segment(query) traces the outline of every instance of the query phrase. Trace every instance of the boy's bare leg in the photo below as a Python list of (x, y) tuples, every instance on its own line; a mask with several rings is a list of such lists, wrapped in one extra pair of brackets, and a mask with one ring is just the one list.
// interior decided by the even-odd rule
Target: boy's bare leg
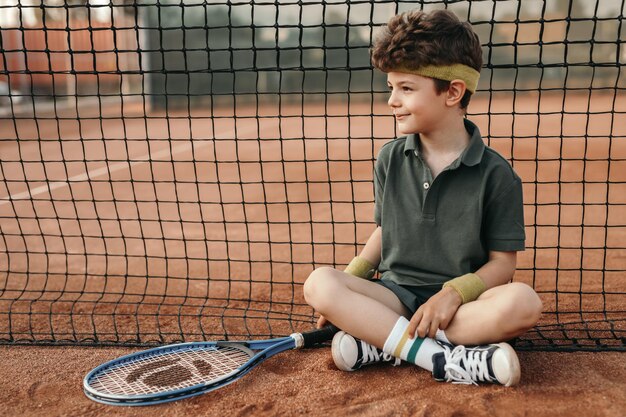
[(328, 320), (346, 332), (381, 349), (401, 314), (408, 317), (409, 313), (392, 291), (378, 284), (343, 272), (329, 267), (324, 267), (315, 270), (309, 277), (304, 286), (304, 293), (307, 303)]
[(531, 328), (535, 326), (541, 314), (542, 304), (538, 296), (532, 288), (522, 283), (511, 283), (492, 288), (486, 291), (475, 301), (462, 305), (458, 310), (450, 324), (445, 330), (446, 336), (452, 344), (474, 345), (502, 342), (521, 335)]
[[(311, 274), (304, 287), (306, 301), (319, 313), (348, 333), (381, 349), (388, 335), (400, 316), (410, 317), (409, 313), (392, 291), (380, 285), (331, 268), (319, 268)], [(445, 331), (446, 336), (452, 344), (476, 345), (499, 342), (511, 339), (524, 333), (536, 324), (541, 314), (541, 301), (532, 288), (522, 283), (512, 283), (488, 289), (477, 300), (461, 306)]]
[[(333, 341), (333, 359), (338, 368), (347, 371), (355, 370), (366, 364), (382, 360), (375, 351), (375, 357), (371, 358), (367, 348), (361, 348), (351, 335), (380, 349), (386, 353), (415, 364), (433, 373), (434, 379), (467, 383), (486, 382), (497, 382), (505, 386), (515, 385), (520, 378), (519, 362), (513, 350), (507, 345), (461, 349), (451, 349), (428, 338), (423, 339), (406, 337), (409, 324), (408, 312), (392, 291), (375, 283), (329, 268), (320, 268), (312, 273), (304, 287), (305, 298), (310, 305), (349, 335), (339, 332)], [(537, 317), (535, 312), (541, 304), (533, 290), (522, 284), (508, 284), (486, 292), (477, 300), (462, 306), (446, 331), (448, 340), (456, 344), (482, 344), (500, 341), (518, 334), (535, 324)], [(511, 310), (501, 307), (511, 304), (519, 306), (519, 302), (527, 302), (531, 307)], [(491, 314), (486, 313), (485, 309), (491, 309)], [(473, 353), (480, 349), (480, 356)], [(485, 372), (476, 373), (479, 368)]]

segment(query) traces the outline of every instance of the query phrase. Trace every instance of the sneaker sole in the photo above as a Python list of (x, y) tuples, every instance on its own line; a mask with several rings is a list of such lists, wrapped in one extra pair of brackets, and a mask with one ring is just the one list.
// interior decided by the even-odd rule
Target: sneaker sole
[(350, 372), (354, 371), (343, 359), (340, 354), (340, 348), (341, 338), (347, 333), (341, 331), (336, 333), (332, 340), (331, 348), (332, 356), (334, 362), (337, 368), (343, 371)]
[(518, 357), (514, 349), (507, 343), (500, 343), (496, 345), (505, 351), (509, 360), (509, 379), (506, 381), (500, 381), (502, 385), (508, 387), (516, 385), (519, 383), (521, 376), (521, 369)]

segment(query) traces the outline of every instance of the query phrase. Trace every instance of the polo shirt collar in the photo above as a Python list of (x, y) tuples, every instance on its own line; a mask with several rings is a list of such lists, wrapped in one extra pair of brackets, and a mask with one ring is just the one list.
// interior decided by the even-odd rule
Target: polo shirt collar
[[(458, 161), (467, 166), (473, 166), (478, 164), (481, 162), (485, 147), (479, 130), (475, 124), (467, 119), (464, 119), (465, 128), (471, 136), (469, 144), (462, 153), (460, 157), (454, 165), (458, 167)], [(411, 153), (414, 153), (419, 156), (420, 152), (419, 139), (419, 134), (411, 134), (406, 137), (404, 149), (405, 156)]]

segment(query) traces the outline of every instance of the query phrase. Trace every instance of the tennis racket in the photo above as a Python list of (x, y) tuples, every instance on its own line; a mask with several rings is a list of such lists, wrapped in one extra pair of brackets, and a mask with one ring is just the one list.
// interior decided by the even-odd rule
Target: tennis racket
[(330, 340), (339, 329), (331, 325), (326, 327), (306, 333), (295, 333), (290, 336), (266, 340), (248, 341), (235, 341), (197, 342), (174, 344), (143, 351), (120, 357), (97, 367), (87, 374), (83, 381), (84, 392), (88, 398), (101, 403), (112, 405), (136, 406), (163, 403), (191, 397), (226, 386), (242, 377), (263, 361), (283, 351), (310, 347)]

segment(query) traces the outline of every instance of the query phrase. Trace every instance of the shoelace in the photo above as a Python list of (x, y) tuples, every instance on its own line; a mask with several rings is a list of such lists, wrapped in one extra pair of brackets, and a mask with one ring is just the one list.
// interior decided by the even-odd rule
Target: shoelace
[(394, 360), (393, 366), (397, 366), (401, 364), (401, 360), (392, 356), (392, 355), (379, 351), (376, 347), (365, 342), (361, 340), (361, 344), (363, 355), (362, 361), (362, 365), (365, 365), (370, 362), (380, 362), (378, 361), (390, 362)]
[(487, 359), (488, 354), (488, 350), (482, 350), (466, 349), (465, 346), (459, 345), (452, 350), (448, 347), (444, 345), (444, 355), (446, 362), (444, 369), (446, 371), (445, 376), (446, 381), (458, 384), (472, 384), (477, 385), (476, 381), (493, 382), (493, 378), (489, 374)]

